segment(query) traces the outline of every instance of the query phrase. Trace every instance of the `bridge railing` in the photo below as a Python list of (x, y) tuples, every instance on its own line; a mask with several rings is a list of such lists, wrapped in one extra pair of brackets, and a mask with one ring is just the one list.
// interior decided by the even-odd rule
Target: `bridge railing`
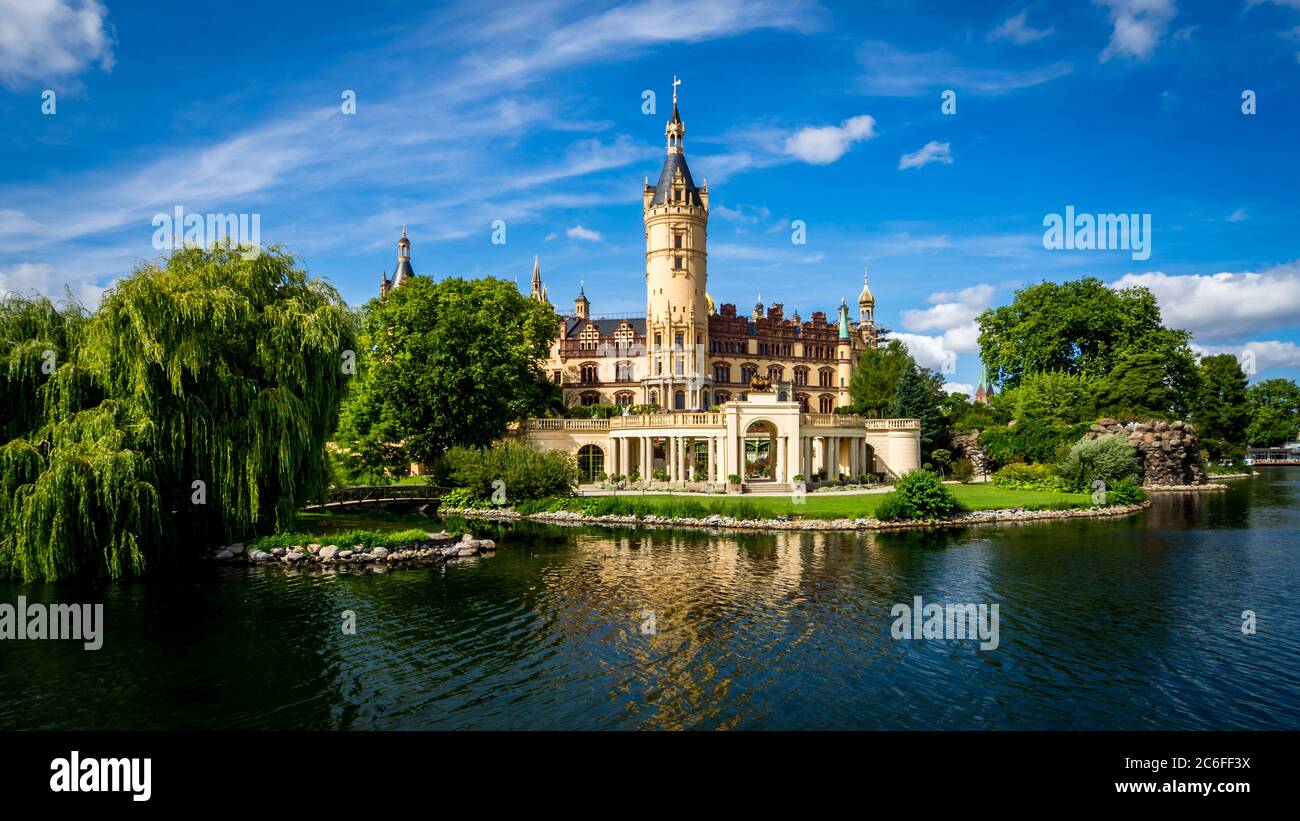
[(325, 498), (307, 506), (309, 508), (327, 506), (337, 506), (353, 504), (380, 504), (397, 501), (430, 502), (439, 500), (448, 489), (439, 486), (431, 485), (389, 485), (387, 486), (359, 486), (332, 488), (328, 490)]

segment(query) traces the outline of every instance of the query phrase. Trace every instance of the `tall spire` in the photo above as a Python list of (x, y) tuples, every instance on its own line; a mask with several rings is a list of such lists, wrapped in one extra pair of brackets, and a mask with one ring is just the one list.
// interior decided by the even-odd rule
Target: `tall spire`
[(849, 311), (845, 299), (842, 297), (839, 309), (838, 323), (839, 325), (839, 340), (844, 341), (851, 339), (851, 334), (849, 326)]
[(545, 289), (542, 283), (540, 272), (539, 259), (535, 254), (531, 283), (531, 290), (530, 295), (533, 300), (541, 302), (546, 302)]

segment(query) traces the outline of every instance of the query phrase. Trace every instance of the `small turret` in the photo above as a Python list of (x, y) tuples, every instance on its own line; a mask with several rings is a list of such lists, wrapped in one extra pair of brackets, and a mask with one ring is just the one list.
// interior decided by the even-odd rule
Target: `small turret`
[(858, 302), (860, 310), (860, 325), (868, 325), (874, 323), (874, 312), (875, 300), (868, 283), (868, 271), (864, 266), (863, 286), (858, 298)]
[(589, 312), (590, 302), (585, 296), (585, 285), (580, 285), (580, 294), (575, 300), (574, 317), (585, 320), (589, 318)]

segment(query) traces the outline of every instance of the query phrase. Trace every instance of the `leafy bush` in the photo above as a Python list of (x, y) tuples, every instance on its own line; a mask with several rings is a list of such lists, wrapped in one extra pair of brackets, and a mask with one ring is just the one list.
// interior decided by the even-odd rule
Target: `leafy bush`
[(507, 502), (571, 494), (578, 481), (576, 462), (568, 455), (558, 451), (540, 451), (524, 443), (506, 442), (484, 449), (456, 447), (448, 451), (438, 469), (445, 475), (445, 481), (455, 487), (468, 489), (476, 499), (490, 499), (495, 479), (504, 481)]
[(464, 487), (458, 487), (450, 490), (441, 497), (440, 507), (461, 509), (465, 508), (486, 507), (488, 503), (477, 496), (474, 490)]
[(989, 456), (1000, 466), (1019, 461), (1038, 463), (1056, 463), (1060, 461), (1066, 448), (1080, 438), (1091, 426), (1087, 423), (1072, 425), (1056, 425), (1042, 420), (1026, 419), (1009, 426), (1003, 426), (986, 429), (981, 433), (980, 440)]
[(966, 458), (957, 459), (953, 464), (953, 478), (963, 483), (969, 483), (974, 477), (974, 466), (970, 459)]
[(1113, 485), (1108, 487), (1105, 496), (1106, 505), (1133, 505), (1138, 504), (1146, 500), (1146, 495), (1136, 481), (1132, 479), (1123, 479)]
[(1072, 446), (1060, 466), (1059, 472), (1063, 485), (1068, 489), (1076, 491), (1088, 491), (1098, 479), (1112, 488), (1125, 479), (1137, 479), (1141, 472), (1136, 452), (1121, 435), (1111, 435), (1090, 439), (1082, 439)]
[(992, 482), (996, 487), (1018, 490), (1057, 490), (1059, 486), (1053, 467), (1042, 464), (1011, 463), (1001, 468), (993, 475)]
[(910, 472), (899, 478), (893, 491), (885, 495), (876, 511), (877, 518), (884, 520), (911, 520), (945, 518), (950, 517), (962, 511), (963, 507), (944, 484), (938, 475), (928, 471), (919, 470)]

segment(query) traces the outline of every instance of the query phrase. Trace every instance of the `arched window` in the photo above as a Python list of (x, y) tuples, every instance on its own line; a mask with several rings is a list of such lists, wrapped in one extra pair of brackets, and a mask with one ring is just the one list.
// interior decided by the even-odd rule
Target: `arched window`
[(732, 400), (728, 391), (717, 391), (715, 394), (715, 402), (720, 405)]
[(741, 377), (741, 383), (748, 385), (757, 373), (758, 369), (756, 365), (752, 364), (743, 364), (740, 369)]
[(601, 475), (604, 471), (604, 454), (600, 447), (595, 445), (585, 445), (579, 449), (577, 458), (580, 480), (588, 483), (599, 481)]
[(584, 392), (580, 395), (580, 402), (582, 406), (587, 406), (600, 404), (601, 396), (598, 392), (592, 391)]
[(585, 384), (593, 384), (599, 382), (598, 373), (598, 365), (595, 363), (585, 363), (580, 366), (580, 381)]
[(826, 387), (833, 386), (834, 371), (830, 368), (823, 368), (819, 370), (819, 386)]
[(658, 406), (658, 396), (657, 391), (653, 390), (649, 392), (648, 399), (648, 403), (654, 406)]
[(784, 370), (782, 366), (778, 365), (770, 365), (767, 370), (768, 379), (773, 383), (780, 382), (783, 378)]
[(713, 374), (715, 383), (729, 383), (731, 380), (731, 372), (730, 365), (721, 363), (714, 365)]
[(710, 396), (708, 388), (702, 388), (700, 395), (701, 409), (708, 409), (710, 406)]
[(805, 413), (809, 413), (809, 395), (801, 393), (796, 395), (796, 399), (799, 403), (801, 412)]
[(805, 386), (808, 384), (809, 368), (801, 366), (794, 369), (794, 384), (797, 386)]
[(615, 395), (615, 403), (623, 408), (631, 405), (634, 403), (634, 394), (630, 391), (621, 391)]
[(625, 360), (616, 363), (616, 381), (623, 382), (628, 382), (635, 381), (635, 364), (631, 361)]
[(674, 397), (674, 410), (685, 410), (686, 404), (685, 392), (680, 390), (675, 392)]
[(834, 409), (834, 397), (828, 394), (824, 394), (819, 397), (819, 412), (826, 414), (833, 413)]

